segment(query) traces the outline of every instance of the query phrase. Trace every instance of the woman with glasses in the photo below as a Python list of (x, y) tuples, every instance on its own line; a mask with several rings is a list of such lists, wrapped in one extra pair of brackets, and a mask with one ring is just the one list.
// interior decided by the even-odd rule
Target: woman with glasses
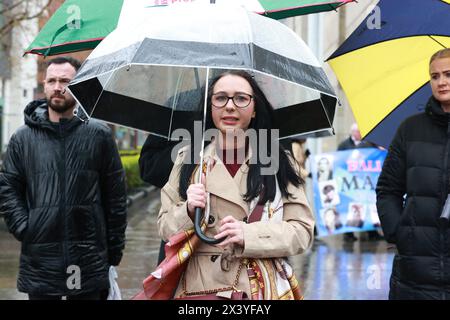
[[(165, 241), (181, 233), (192, 234), (195, 207), (205, 209), (205, 234), (216, 239), (223, 239), (218, 245), (212, 245), (191, 239), (186, 251), (179, 251), (179, 258), (184, 269), (175, 292), (175, 298), (216, 296), (232, 298), (234, 293), (239, 292), (251, 299), (300, 299), (299, 286), (285, 257), (304, 252), (311, 245), (313, 237), (314, 219), (304, 192), (304, 181), (299, 175), (294, 159), (278, 144), (274, 147), (269, 137), (272, 127), (273, 109), (254, 79), (245, 71), (226, 71), (213, 80), (208, 90), (206, 129), (216, 129), (219, 135), (205, 148), (202, 169), (202, 183), (196, 183), (199, 165), (185, 160), (195, 158), (194, 150), (199, 149), (191, 146), (180, 150), (167, 184), (163, 188), (161, 194), (162, 205), (158, 218), (159, 233)], [(267, 154), (276, 155), (278, 165), (271, 169), (271, 164), (262, 161), (259, 147), (267, 148)], [(262, 129), (269, 130), (269, 134), (258, 134)], [(249, 130), (257, 134), (249, 135)]]

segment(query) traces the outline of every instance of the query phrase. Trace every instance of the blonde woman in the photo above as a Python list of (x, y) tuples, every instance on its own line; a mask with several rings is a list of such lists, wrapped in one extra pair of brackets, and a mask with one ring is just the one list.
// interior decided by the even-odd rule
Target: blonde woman
[(428, 102), (424, 113), (412, 116), (401, 124), (391, 145), (377, 184), (377, 207), (386, 241), (396, 244), (398, 252), (395, 256), (390, 284), (390, 299), (450, 299), (450, 231), (448, 223), (440, 224), (440, 218), (447, 196), (450, 191), (450, 49), (444, 49), (435, 53), (430, 59), (429, 70), (432, 95)]

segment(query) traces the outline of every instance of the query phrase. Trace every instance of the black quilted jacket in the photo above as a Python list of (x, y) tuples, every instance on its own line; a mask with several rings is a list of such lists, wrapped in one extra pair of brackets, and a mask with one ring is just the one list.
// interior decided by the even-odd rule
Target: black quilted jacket
[(377, 206), (382, 226), (386, 239), (397, 246), (398, 253), (395, 255), (390, 285), (390, 299), (450, 299), (450, 230), (447, 225), (442, 227), (439, 223), (439, 218), (446, 199), (450, 191), (450, 114), (445, 114), (436, 99), (430, 98), (424, 113), (410, 117), (401, 124), (391, 145), (380, 176), (376, 190), (377, 194)]
[(18, 129), (10, 140), (0, 177), (0, 210), (11, 233), (22, 243), (18, 281), (19, 291), (35, 294), (68, 295), (79, 294), (108, 288), (108, 266), (119, 264), (124, 246), (126, 222), (126, 197), (124, 173), (117, 150), (108, 127), (94, 120), (84, 124), (77, 118), (62, 121), (56, 124), (49, 122), (46, 101), (40, 100), (30, 103), (25, 110), (25, 125)]

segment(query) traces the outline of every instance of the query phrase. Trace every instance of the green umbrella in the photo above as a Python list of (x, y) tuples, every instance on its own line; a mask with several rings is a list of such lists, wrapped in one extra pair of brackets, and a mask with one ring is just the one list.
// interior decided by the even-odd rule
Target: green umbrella
[[(26, 50), (24, 54), (31, 53), (47, 56), (92, 49), (96, 47), (100, 41), (116, 28), (120, 24), (134, 18), (137, 14), (141, 14), (153, 7), (167, 5), (178, 2), (187, 2), (184, 0), (66, 0), (48, 21), (35, 39)], [(250, 0), (249, 0), (216, 0), (215, 3), (238, 3), (250, 10), (275, 19), (279, 19), (301, 15), (333, 10), (344, 4), (355, 0)], [(208, 2), (211, 0), (187, 0), (197, 3)]]
[(52, 16), (45, 25), (34, 40), (26, 50), (25, 54), (32, 53), (46, 56), (92, 49), (96, 47), (100, 41), (116, 28), (123, 4), (127, 0), (66, 0)]

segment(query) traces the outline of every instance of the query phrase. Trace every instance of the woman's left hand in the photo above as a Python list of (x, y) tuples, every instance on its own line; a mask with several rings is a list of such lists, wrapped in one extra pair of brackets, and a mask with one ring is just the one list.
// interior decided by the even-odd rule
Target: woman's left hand
[(225, 237), (227, 238), (216, 246), (224, 247), (230, 244), (236, 244), (244, 247), (244, 234), (242, 225), (245, 223), (236, 219), (232, 216), (227, 216), (221, 220), (220, 223), (219, 233), (214, 236), (215, 239), (219, 239)]

